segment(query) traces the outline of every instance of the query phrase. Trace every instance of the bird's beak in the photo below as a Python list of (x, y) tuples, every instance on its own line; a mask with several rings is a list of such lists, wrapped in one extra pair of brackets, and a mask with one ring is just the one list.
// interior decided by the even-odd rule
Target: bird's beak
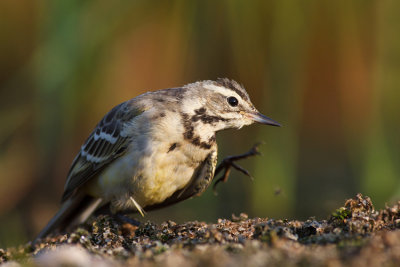
[(280, 127), (281, 125), (277, 122), (258, 112), (253, 112), (249, 113), (246, 113), (246, 116), (250, 118), (252, 120), (259, 123), (267, 125), (275, 126)]

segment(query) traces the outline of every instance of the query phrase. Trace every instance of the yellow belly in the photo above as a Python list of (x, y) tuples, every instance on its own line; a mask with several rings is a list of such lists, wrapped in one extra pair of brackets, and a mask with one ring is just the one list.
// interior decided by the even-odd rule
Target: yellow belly
[(142, 167), (141, 176), (133, 179), (133, 196), (138, 203), (143, 207), (163, 202), (167, 198), (171, 196), (176, 191), (185, 187), (190, 181), (194, 172), (193, 164), (188, 164), (187, 159), (184, 155), (169, 155), (164, 153), (145, 160), (143, 166), (148, 166), (143, 168)]
[(169, 147), (161, 147), (153, 146), (153, 152), (147, 154), (137, 151), (133, 151), (124, 155), (113, 162), (104, 170), (99, 175), (88, 187), (88, 191), (91, 195), (102, 198), (106, 202), (110, 201), (113, 211), (128, 209), (137, 209), (131, 198), (131, 197), (143, 208), (150, 205), (161, 203), (179, 189), (183, 188), (191, 181), (194, 171), (201, 162), (187, 156), (188, 154), (178, 150), (167, 153)]

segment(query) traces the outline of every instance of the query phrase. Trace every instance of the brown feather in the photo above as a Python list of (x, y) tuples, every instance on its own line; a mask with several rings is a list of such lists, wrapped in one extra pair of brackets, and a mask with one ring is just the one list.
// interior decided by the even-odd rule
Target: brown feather
[(127, 123), (136, 116), (140, 115), (142, 111), (132, 107), (130, 101), (128, 101), (118, 105), (105, 115), (95, 128), (87, 140), (82, 146), (79, 153), (74, 160), (70, 169), (62, 198), (62, 203), (66, 200), (79, 188), (87, 182), (109, 164), (124, 153), (129, 142), (129, 138), (123, 133)]

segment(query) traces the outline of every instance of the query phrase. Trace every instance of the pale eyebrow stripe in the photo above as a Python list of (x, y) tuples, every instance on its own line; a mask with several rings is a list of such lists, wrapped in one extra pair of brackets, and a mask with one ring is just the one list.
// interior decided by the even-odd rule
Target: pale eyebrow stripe
[[(220, 85), (205, 85), (204, 88), (217, 91), (219, 93), (225, 96), (225, 97), (228, 96), (233, 93), (238, 97), (242, 98), (237, 92), (232, 90), (229, 88), (224, 87)], [(224, 92), (225, 94), (225, 95), (223, 94)]]
[(219, 85), (229, 89), (237, 93), (243, 100), (248, 101), (249, 101), (249, 97), (242, 87), (241, 85), (240, 85), (236, 82), (232, 80), (230, 80), (226, 78), (221, 78), (214, 82), (217, 83)]

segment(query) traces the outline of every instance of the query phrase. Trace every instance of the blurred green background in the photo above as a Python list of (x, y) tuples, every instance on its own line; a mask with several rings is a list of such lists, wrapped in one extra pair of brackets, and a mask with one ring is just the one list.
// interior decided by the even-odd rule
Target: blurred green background
[(266, 141), (261, 148), (263, 156), (241, 162), (255, 177), (254, 182), (234, 171), (228, 183), (221, 185), (215, 197), (210, 189), (201, 197), (186, 201), (169, 208), (149, 213), (147, 218), (157, 222), (169, 219), (177, 221), (198, 220), (212, 222), (221, 217), (230, 218), (232, 213), (246, 212), (252, 217), (292, 218), (303, 219), (313, 216), (325, 218), (346, 199), (360, 192), (371, 197), (378, 209), (400, 197), (399, 141), (400, 113), (400, 1), (331, 1), (311, 0), (241, 1), (237, 0), (213, 1), (122, 1), (79, 0), (59, 1), (1, 0), (0, 8), (0, 247), (14, 245), (31, 239), (58, 209), (66, 174), (80, 146), (103, 115), (115, 105), (146, 91), (178, 86), (198, 80), (230, 77), (245, 85), (254, 103), (260, 111), (283, 124), (282, 129), (255, 125), (236, 131), (228, 131), (218, 134), (219, 158), (247, 151), (255, 141)]

